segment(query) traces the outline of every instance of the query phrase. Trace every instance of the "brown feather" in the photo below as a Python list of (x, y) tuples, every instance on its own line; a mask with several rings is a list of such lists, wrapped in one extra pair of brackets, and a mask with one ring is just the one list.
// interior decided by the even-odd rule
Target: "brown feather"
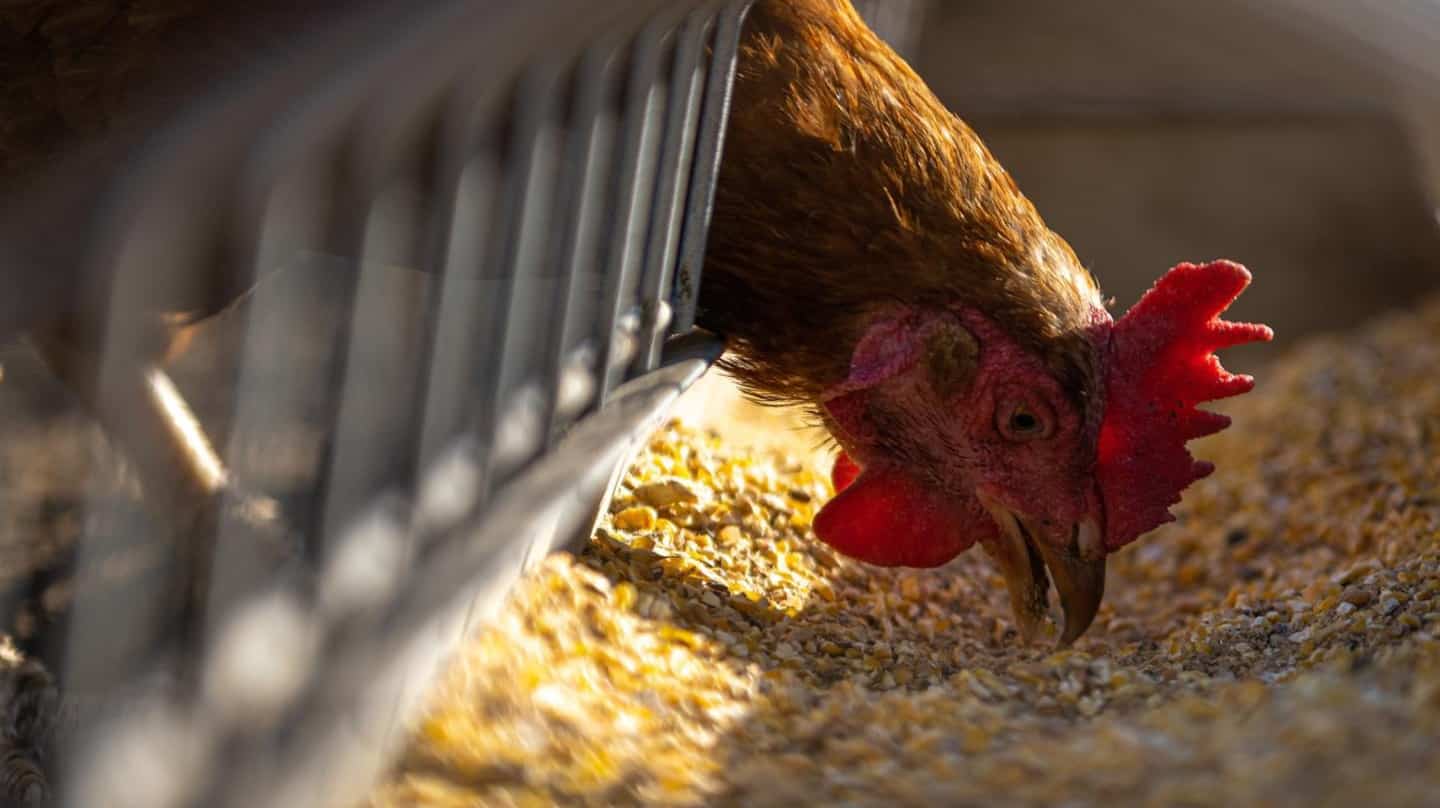
[(852, 349), (874, 315), (896, 304), (925, 307), (964, 305), (984, 311), (1020, 342), (1041, 354), (1081, 404), (1093, 397), (1098, 383), (1094, 351), (1082, 333), (1102, 305), (1099, 290), (1067, 244), (1051, 231), (972, 130), (946, 109), (912, 70), (867, 28), (846, 0), (759, 0), (746, 22), (700, 300), (702, 324), (726, 336), (730, 351), (723, 363), (755, 398), (770, 403), (814, 403), (823, 392), (845, 378)]

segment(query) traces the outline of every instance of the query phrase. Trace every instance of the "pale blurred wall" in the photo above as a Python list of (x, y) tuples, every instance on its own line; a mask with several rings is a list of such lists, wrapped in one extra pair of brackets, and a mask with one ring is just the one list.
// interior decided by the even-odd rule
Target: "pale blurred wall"
[(1282, 339), (1276, 348), (1236, 349), (1232, 365), (1252, 365), (1304, 333), (1350, 326), (1440, 286), (1440, 235), (1430, 181), (1440, 180), (1440, 119), (1426, 102), (1406, 104), (1393, 72), (1375, 56), (1278, 13), (1256, 14), (1257, 4), (1226, 0), (1203, 4), (1155, 0), (1108, 0), (1092, 4), (1032, 0), (934, 0), (914, 63), (946, 103), (975, 127), (1055, 229), (1066, 237), (1123, 310), (1164, 270), (1178, 261), (1230, 257), (1249, 265), (1257, 282), (1234, 309), (1237, 317), (1262, 318), (1276, 327)]

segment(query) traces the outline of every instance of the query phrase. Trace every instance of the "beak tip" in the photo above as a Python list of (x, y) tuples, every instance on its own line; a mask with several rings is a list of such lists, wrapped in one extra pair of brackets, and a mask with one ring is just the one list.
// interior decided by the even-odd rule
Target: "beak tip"
[(1057, 650), (1069, 648), (1081, 637), (1085, 634), (1093, 623), (1094, 613), (1083, 619), (1067, 614), (1063, 631), (1057, 645)]
[[(1070, 552), (1043, 545), (1041, 551), (1059, 595), (1064, 616), (1064, 623), (1060, 641), (1060, 647), (1068, 647), (1081, 637), (1092, 625), (1103, 599), (1106, 573), (1106, 560), (1103, 553), (1088, 559), (1083, 542)], [(1086, 526), (1082, 525), (1078, 532), (1083, 536)]]

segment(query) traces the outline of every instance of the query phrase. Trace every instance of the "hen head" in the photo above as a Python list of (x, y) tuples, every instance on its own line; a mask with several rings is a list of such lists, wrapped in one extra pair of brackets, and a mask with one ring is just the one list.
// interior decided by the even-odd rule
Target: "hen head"
[(1073, 643), (1092, 622), (1103, 594), (1106, 556), (1167, 520), (1183, 489), (1213, 469), (1191, 457), (1184, 443), (1228, 426), (1228, 418), (1196, 409), (1197, 403), (1247, 392), (1254, 380), (1225, 372), (1213, 352), (1229, 345), (1272, 338), (1266, 326), (1222, 322), (1217, 318), (1250, 281), (1250, 274), (1238, 264), (1221, 261), (1174, 267), (1118, 322), (1097, 306), (1081, 350), (1091, 384), (1080, 390), (978, 309), (899, 307), (875, 317), (853, 351), (849, 376), (822, 398), (821, 413), (843, 450), (833, 471), (838, 494), (815, 519), (816, 535), (849, 556), (878, 565), (924, 567), (942, 565), (978, 541), (1000, 566), (1023, 635), (1034, 637), (1048, 608), (1049, 579), (1053, 579), (1065, 617), (1061, 644)]

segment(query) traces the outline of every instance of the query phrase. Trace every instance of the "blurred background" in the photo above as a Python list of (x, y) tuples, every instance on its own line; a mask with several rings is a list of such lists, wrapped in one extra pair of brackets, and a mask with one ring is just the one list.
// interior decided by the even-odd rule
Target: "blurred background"
[(1286, 344), (1311, 332), (1348, 328), (1434, 288), (1440, 277), (1440, 141), (1434, 81), (1438, 3), (1322, 2), (1308, 4), (1126, 0), (1082, 4), (1031, 0), (933, 0), (916, 46), (913, 64), (947, 105), (974, 126), (1054, 229), (1067, 238), (1123, 312), (1165, 269), (1178, 262), (1228, 257), (1251, 267), (1257, 280), (1232, 310), (1237, 319), (1262, 319), (1278, 331), (1274, 344), (1235, 348), (1226, 364), (1244, 367), (1285, 350)]

